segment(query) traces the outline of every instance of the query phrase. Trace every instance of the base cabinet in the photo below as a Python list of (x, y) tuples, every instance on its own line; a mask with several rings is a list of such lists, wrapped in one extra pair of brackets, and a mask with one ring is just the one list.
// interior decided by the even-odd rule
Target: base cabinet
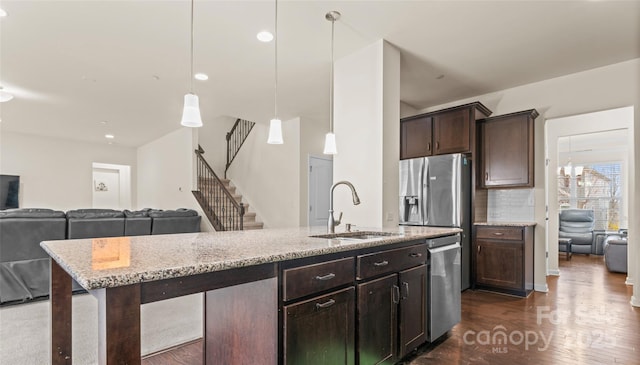
[(518, 227), (495, 225), (497, 226), (477, 226), (474, 243), (475, 249), (475, 287), (481, 289), (487, 289), (526, 297), (533, 289), (533, 262), (534, 258), (533, 241), (533, 227), (528, 226)]
[(357, 305), (359, 321), (358, 330), (359, 336), (358, 355), (358, 364), (395, 364), (397, 349), (397, 319), (399, 292), (397, 274), (388, 276), (357, 285), (358, 301)]
[(399, 357), (402, 358), (427, 340), (427, 265), (422, 265), (411, 269), (403, 271), (399, 273), (400, 292), (400, 313), (399, 326), (400, 340)]
[[(359, 267), (359, 277), (362, 281), (357, 284), (358, 350), (357, 363), (360, 365), (393, 364), (427, 340), (427, 265), (425, 264), (427, 255), (426, 244), (382, 252), (358, 257)], [(369, 279), (369, 275), (389, 274), (380, 278)]]
[(316, 365), (339, 364), (351, 365), (355, 363), (355, 291), (353, 286), (339, 291), (291, 305), (284, 306), (284, 364), (291, 365)]
[(279, 363), (289, 365), (374, 365), (378, 364), (392, 365), (428, 340), (428, 252), (426, 241), (416, 241), (411, 245), (379, 251), (369, 249), (354, 252), (352, 256), (330, 257), (326, 260), (304, 260), (281, 267), (280, 275), (280, 346)]

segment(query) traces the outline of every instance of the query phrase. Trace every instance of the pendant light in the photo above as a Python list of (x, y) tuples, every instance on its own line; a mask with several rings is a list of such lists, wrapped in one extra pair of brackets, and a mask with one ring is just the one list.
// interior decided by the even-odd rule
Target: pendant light
[(326, 134), (325, 141), (324, 149), (323, 153), (326, 154), (333, 155), (337, 154), (337, 151), (335, 135), (333, 131), (334, 103), (334, 59), (334, 29), (335, 21), (339, 19), (341, 15), (338, 11), (329, 11), (325, 16), (326, 20), (331, 21), (332, 25), (331, 40), (331, 67), (330, 90), (330, 114), (329, 118), (330, 124), (330, 128), (329, 133)]
[(193, 77), (194, 79), (193, 70), (193, 43), (194, 33), (193, 29), (194, 9), (194, 0), (191, 0), (191, 19), (190, 50), (190, 91), (184, 97), (184, 105), (181, 123), (182, 126), (191, 127), (202, 127), (203, 124), (201, 118), (199, 106), (199, 97), (193, 93)]
[(281, 121), (277, 115), (277, 102), (278, 80), (278, 46), (277, 48), (278, 40), (278, 23), (277, 19), (278, 13), (278, 9), (277, 0), (275, 0), (275, 33), (274, 37), (275, 55), (275, 70), (274, 99), (274, 118), (270, 122), (269, 133), (267, 143), (270, 144), (283, 144), (283, 141)]

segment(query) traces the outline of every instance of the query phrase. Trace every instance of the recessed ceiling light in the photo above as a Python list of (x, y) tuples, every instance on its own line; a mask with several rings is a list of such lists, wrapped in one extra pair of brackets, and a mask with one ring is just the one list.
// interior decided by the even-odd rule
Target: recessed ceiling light
[(257, 34), (257, 39), (263, 42), (268, 42), (272, 41), (274, 37), (272, 33), (268, 31), (262, 31)]
[(105, 138), (110, 139), (114, 139), (115, 137), (114, 135), (110, 134), (105, 134)]
[(6, 17), (8, 15), (6, 11), (2, 9), (0, 9), (0, 17)]
[(194, 76), (195, 79), (197, 80), (204, 81), (208, 80), (209, 76), (203, 73), (196, 73)]

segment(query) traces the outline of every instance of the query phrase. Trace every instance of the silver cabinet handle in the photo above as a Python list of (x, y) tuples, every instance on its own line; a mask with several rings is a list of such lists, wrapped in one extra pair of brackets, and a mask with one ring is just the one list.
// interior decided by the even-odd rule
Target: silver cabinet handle
[(316, 308), (318, 309), (322, 309), (327, 308), (335, 304), (336, 303), (335, 300), (331, 299), (330, 300), (324, 303), (316, 303)]
[(410, 255), (408, 256), (415, 258), (417, 257), (421, 257), (422, 255), (422, 253), (410, 253)]
[(409, 294), (409, 283), (405, 282), (403, 282), (404, 295), (402, 297), (403, 300), (408, 298)]
[(329, 273), (329, 274), (322, 276), (316, 276), (315, 279), (321, 281), (326, 281), (332, 279), (336, 276), (334, 273)]
[(502, 236), (505, 234), (501, 232), (494, 232), (493, 234), (496, 236)]
[(373, 265), (377, 267), (380, 267), (388, 265), (389, 263), (388, 261), (384, 260), (385, 261), (378, 262), (374, 262)]
[(392, 300), (394, 304), (398, 304), (400, 300), (400, 291), (398, 286), (397, 285), (393, 285), (392, 290)]

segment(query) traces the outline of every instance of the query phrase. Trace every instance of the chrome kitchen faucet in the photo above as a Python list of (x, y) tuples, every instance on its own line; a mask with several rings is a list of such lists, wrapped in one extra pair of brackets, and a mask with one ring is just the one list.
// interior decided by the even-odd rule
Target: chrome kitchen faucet
[(335, 233), (335, 226), (339, 225), (341, 221), (342, 215), (341, 211), (337, 220), (334, 219), (333, 212), (334, 212), (333, 207), (333, 194), (335, 187), (342, 184), (347, 186), (351, 189), (353, 201), (353, 205), (360, 205), (360, 200), (354, 187), (351, 182), (345, 181), (339, 181), (332, 185), (330, 192), (330, 201), (328, 223), (328, 233)]

